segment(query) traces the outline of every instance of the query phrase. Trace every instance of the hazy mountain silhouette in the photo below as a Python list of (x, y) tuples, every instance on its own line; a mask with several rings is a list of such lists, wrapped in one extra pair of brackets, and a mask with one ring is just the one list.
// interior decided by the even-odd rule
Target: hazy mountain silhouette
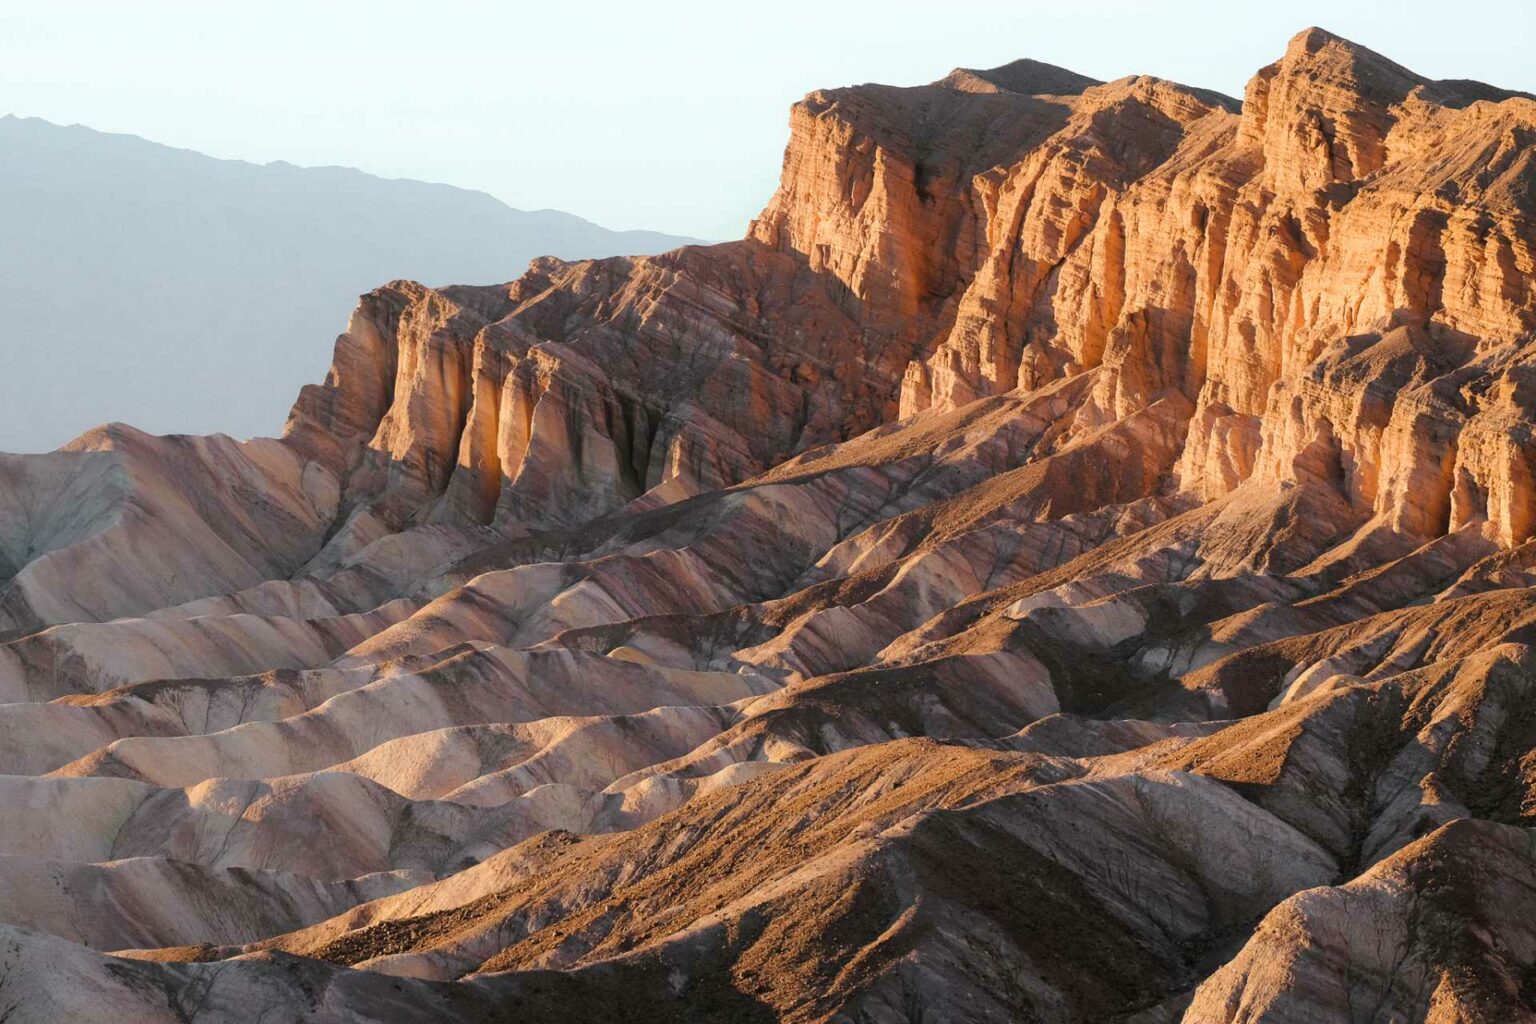
[(224, 432), (239, 436), (277, 432), (300, 385), (323, 377), (329, 338), (341, 330), (358, 294), (393, 278), (412, 278), (428, 283), (511, 281), (534, 256), (549, 254), (570, 258), (659, 252), (693, 240), (653, 232), (608, 230), (562, 211), (518, 211), (484, 193), (417, 181), (381, 179), (356, 170), (221, 160), (127, 136), (8, 115), (0, 118), (0, 349), (0, 451), (48, 450), (105, 420), (122, 420), (155, 432)]

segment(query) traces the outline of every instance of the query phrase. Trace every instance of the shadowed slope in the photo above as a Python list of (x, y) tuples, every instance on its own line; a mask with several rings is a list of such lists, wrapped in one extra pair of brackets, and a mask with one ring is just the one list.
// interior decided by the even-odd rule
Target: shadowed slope
[[(252, 1006), (295, 1020), (1081, 1021), (1497, 1020), (1526, 1015), (1533, 952), (1521, 913), (1533, 806), (1536, 252), (1536, 102), (1485, 86), (1431, 82), (1325, 31), (1307, 30), (1251, 82), (1244, 103), (1145, 77), (1100, 84), (1030, 61), (908, 89), (866, 86), (813, 93), (795, 107), (781, 187), (743, 242), (583, 263), (542, 260), (508, 286), (434, 288), (398, 281), (363, 297), (323, 383), (303, 390), (281, 441), (155, 438), (116, 427), (72, 452), (0, 462), (1, 698), (0, 892), (29, 893), (44, 878), (88, 879), (129, 909), (183, 877), (160, 917), (109, 913), (86, 929), (87, 895), (16, 900), (7, 912), (0, 1005), (18, 1020), (225, 1017)], [(108, 962), (57, 940), (163, 943)]]

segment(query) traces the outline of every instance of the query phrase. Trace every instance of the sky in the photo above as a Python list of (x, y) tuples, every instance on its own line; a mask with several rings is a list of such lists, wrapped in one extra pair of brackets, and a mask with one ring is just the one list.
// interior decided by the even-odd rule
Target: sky
[(564, 209), (613, 228), (646, 228), (710, 239), (737, 238), (771, 193), (780, 167), (790, 103), (812, 89), (871, 81), (919, 85), (957, 66), (988, 67), (1028, 56), (1099, 78), (1151, 74), (1239, 96), (1251, 73), (1280, 55), (1289, 36), (1313, 23), (1360, 42), (1431, 78), (1469, 78), (1536, 93), (1536, 1), (1484, 0), (1463, 7), (1437, 2), (1172, 2), (1109, 0), (950, 5), (921, 2), (622, 2), (583, 0), (490, 3), (327, 0), (236, 2), (0, 0), (0, 111), (127, 133), (225, 158), (356, 167), (381, 176), (415, 178), (483, 190), (520, 209)]

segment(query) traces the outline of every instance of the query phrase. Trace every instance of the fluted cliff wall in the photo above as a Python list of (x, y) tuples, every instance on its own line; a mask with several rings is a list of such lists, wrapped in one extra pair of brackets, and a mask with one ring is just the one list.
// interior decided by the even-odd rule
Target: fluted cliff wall
[(1430, 83), (1364, 49), (1313, 29), (1256, 77), (1243, 102), (1145, 77), (1102, 83), (1028, 60), (911, 89), (866, 86), (817, 92), (795, 107), (781, 186), (741, 242), (579, 264), (541, 258), (510, 285), (433, 288), (399, 280), (362, 297), (323, 383), (302, 391), (281, 440), (155, 437), (114, 424), (47, 456), (0, 456), (0, 1018), (17, 1023), (268, 1017), (306, 1021), (590, 1019), (725, 1021), (1103, 1020), (1213, 1024), (1370, 1019), (1428, 1022), (1525, 1019), (1536, 969), (1536, 763), (1536, 339), (1533, 335), (1534, 100), (1469, 83)]
[[(743, 242), (653, 257), (568, 264), (545, 260), (508, 288), (431, 290), (399, 283), (366, 298), (340, 343), (332, 378), (297, 404), (289, 434), (351, 474), (349, 493), (396, 521), (467, 517), (515, 532), (591, 518), (665, 484), (673, 495), (732, 483), (788, 454), (880, 423), (1098, 369), (1091, 401), (1074, 413), (1079, 434), (1125, 418), (1172, 392), (1189, 401), (1188, 437), (1167, 486), (1204, 500), (1220, 497), (1253, 477), (1279, 484), (1313, 477), (1335, 482), (1354, 506), (1404, 531), (1431, 537), (1479, 519), (1506, 545), (1531, 536), (1527, 344), (1536, 328), (1536, 201), (1532, 197), (1536, 100), (1473, 83), (1430, 81), (1322, 30), (1307, 30), (1250, 83), (1243, 102), (1143, 76), (1104, 84), (1033, 62), (955, 74), (924, 88), (863, 86), (813, 93), (793, 108), (781, 185)], [(335, 451), (335, 438), (355, 438), (369, 453)]]

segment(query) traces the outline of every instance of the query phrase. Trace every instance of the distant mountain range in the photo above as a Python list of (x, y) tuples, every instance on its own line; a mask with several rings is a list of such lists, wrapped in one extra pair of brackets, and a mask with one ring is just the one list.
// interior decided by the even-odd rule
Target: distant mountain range
[(505, 281), (517, 278), (536, 255), (576, 258), (661, 252), (694, 240), (646, 231), (610, 231), (566, 212), (515, 210), (487, 194), (439, 184), (383, 179), (353, 169), (223, 160), (127, 136), (7, 115), (0, 118), (0, 339), (6, 371), (0, 375), (0, 451), (46, 451), (105, 420), (122, 420), (154, 432), (226, 432), (236, 436), (277, 433), (299, 387), (324, 375), (329, 346), (359, 294), (391, 279), (408, 278), (428, 283)]
[[(706, 1024), (1479, 1024), (1536, 1020), (1536, 97), (1465, 81), (1433, 81), (1324, 29), (1306, 29), (1251, 78), (1243, 101), (1142, 74), (1101, 82), (1035, 61), (955, 71), (929, 86), (818, 89), (793, 106), (780, 184), (744, 239), (643, 257), (539, 262), (510, 288), (387, 283), (361, 298), (324, 383), (302, 389), (283, 439), (152, 436), (122, 425), (89, 432), (69, 451), (0, 458), (0, 1018), (6, 1024), (588, 1024), (593, 1021)], [(54, 316), (109, 333), (123, 314), (66, 293)]]

